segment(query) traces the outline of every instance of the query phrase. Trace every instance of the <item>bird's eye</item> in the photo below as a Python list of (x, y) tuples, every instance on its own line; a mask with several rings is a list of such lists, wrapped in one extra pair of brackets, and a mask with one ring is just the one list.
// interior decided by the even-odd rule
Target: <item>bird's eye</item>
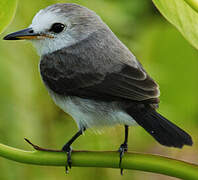
[(51, 27), (49, 31), (56, 33), (59, 33), (63, 31), (65, 27), (65, 25), (60, 23), (54, 23)]

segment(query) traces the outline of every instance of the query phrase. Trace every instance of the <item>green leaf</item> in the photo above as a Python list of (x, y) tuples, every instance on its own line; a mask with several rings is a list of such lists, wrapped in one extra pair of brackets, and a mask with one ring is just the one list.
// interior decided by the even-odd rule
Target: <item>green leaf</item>
[[(175, 26), (190, 43), (197, 49), (198, 49), (198, 13), (194, 10), (198, 10), (198, 4), (196, 0), (153, 0), (154, 3), (159, 10), (166, 19)], [(189, 4), (185, 3), (188, 2)], [(192, 8), (193, 6), (193, 10)]]
[(16, 8), (17, 0), (0, 0), (0, 33), (4, 31), (7, 26), (9, 25), (14, 16)]
[(194, 10), (198, 12), (198, 0), (185, 0)]

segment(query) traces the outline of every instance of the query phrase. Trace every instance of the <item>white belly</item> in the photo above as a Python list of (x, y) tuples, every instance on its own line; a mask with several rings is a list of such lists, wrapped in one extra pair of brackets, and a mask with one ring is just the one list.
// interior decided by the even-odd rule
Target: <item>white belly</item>
[(54, 101), (62, 110), (70, 115), (71, 115), (78, 125), (79, 128), (85, 127), (88, 128), (102, 126), (100, 127), (108, 126), (112, 126), (117, 124), (132, 125), (136, 124), (136, 123), (132, 117), (130, 116), (119, 107), (116, 103), (112, 103), (102, 102), (99, 103), (93, 100), (90, 100), (77, 97), (65, 97), (61, 96), (49, 91), (51, 96)]

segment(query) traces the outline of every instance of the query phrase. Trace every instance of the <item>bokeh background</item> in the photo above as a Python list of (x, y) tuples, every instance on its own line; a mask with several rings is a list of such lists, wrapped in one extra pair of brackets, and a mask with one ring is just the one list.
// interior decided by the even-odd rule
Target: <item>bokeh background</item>
[[(0, 142), (14, 147), (31, 150), (31, 147), (23, 140), (24, 136), (28, 138), (33, 142), (41, 146), (49, 148), (60, 149), (67, 140), (77, 131), (77, 127), (74, 121), (53, 103), (42, 83), (38, 71), (38, 66), (39, 58), (31, 44), (24, 41), (8, 42), (1, 39), (6, 34), (27, 27), (38, 10), (56, 2), (74, 2), (85, 6), (97, 12), (113, 31), (129, 48), (141, 62), (152, 77), (159, 83), (161, 91), (161, 101), (159, 110), (162, 114), (188, 132), (192, 135), (194, 142), (193, 147), (185, 147), (181, 149), (167, 148), (160, 145), (140, 127), (131, 127), (129, 139), (129, 151), (159, 154), (195, 163), (198, 163), (198, 150), (197, 146), (198, 136), (197, 132), (198, 128), (198, 53), (181, 35), (176, 29), (163, 18), (155, 8), (151, 1), (143, 0), (85, 0), (72, 1), (44, 0), (36, 0), (32, 1), (20, 0), (18, 4), (18, 8), (14, 20), (5, 33), (1, 35), (0, 46)], [(45, 167), (21, 164), (0, 158), (0, 180), (24, 179), (35, 180), (76, 179), (80, 180), (89, 179), (104, 179), (102, 180), (120, 179), (125, 180), (130, 179), (139, 180), (144, 179), (151, 180), (155, 180), (159, 179), (163, 180), (176, 179), (167, 176), (137, 171), (125, 170), (122, 178), (118, 169), (91, 168), (81, 168), (73, 167), (69, 174), (65, 176), (64, 167)], [(118, 125), (116, 128), (104, 129), (102, 134), (95, 134), (89, 130), (73, 144), (73, 149), (92, 150), (116, 150), (122, 142), (124, 137), (124, 128)]]

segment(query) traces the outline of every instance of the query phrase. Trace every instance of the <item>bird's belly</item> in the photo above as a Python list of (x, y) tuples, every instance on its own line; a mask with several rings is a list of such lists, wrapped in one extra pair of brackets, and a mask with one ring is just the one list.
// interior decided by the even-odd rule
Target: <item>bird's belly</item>
[(115, 103), (99, 102), (92, 100), (75, 97), (74, 96), (70, 97), (61, 96), (52, 92), (50, 92), (50, 94), (55, 103), (65, 112), (72, 116), (78, 125), (79, 128), (85, 127), (88, 128), (100, 126), (101, 127), (108, 126), (112, 126), (117, 124), (132, 125), (136, 124), (132, 117), (130, 116), (125, 112)]

